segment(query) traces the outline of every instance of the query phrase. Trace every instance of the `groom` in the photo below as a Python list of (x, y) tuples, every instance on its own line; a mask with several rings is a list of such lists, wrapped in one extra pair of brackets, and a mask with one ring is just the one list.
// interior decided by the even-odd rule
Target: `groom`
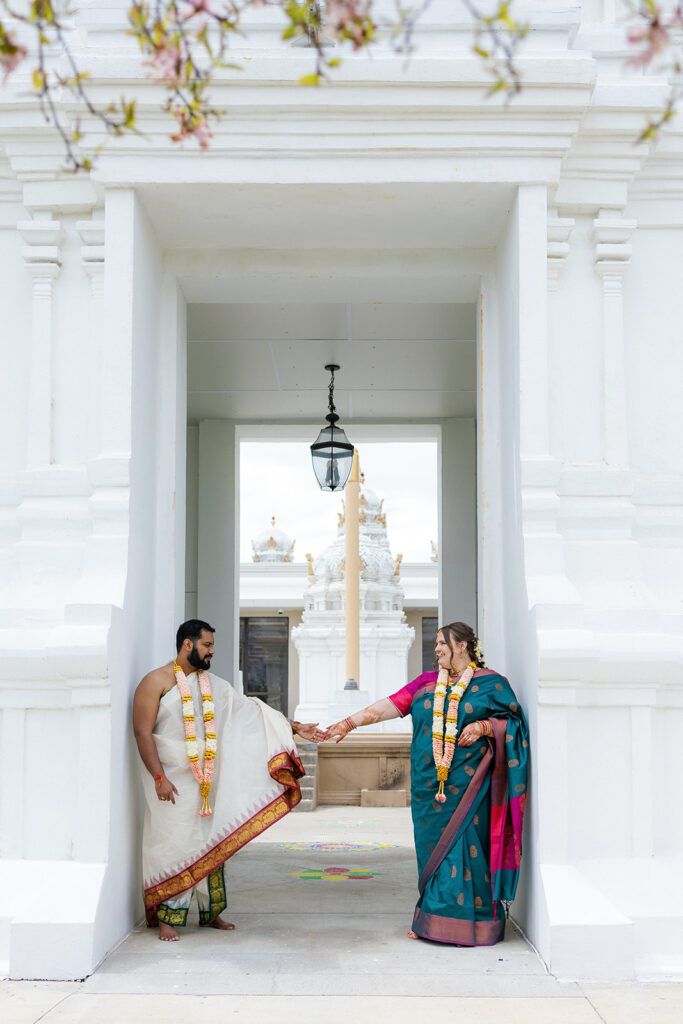
[[(194, 619), (181, 624), (176, 634), (176, 659), (146, 674), (135, 691), (132, 724), (144, 769), (142, 773), (146, 805), (143, 838), (144, 897), (149, 926), (158, 923), (160, 940), (177, 941), (177, 927), (185, 925), (193, 893), (199, 905), (200, 925), (229, 931), (235, 926), (219, 916), (226, 906), (224, 863), (230, 856), (296, 806), (301, 798), (298, 780), (304, 773), (292, 735), (318, 743), (324, 735), (317, 725), (292, 722), (260, 701), (237, 693), (227, 682), (208, 672), (214, 653), (214, 629), (205, 621)], [(214, 747), (216, 752), (209, 793), (203, 803), (207, 782), (198, 783), (197, 778), (209, 778), (207, 770)]]

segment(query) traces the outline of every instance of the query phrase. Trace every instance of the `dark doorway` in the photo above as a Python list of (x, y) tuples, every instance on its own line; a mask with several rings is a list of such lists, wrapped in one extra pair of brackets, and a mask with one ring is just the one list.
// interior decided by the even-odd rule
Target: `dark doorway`
[(433, 671), (435, 658), (434, 651), (434, 647), (438, 624), (438, 620), (436, 617), (422, 617), (422, 672)]
[(243, 686), (245, 695), (259, 698), (272, 707), (287, 715), (289, 618), (279, 617), (253, 616), (240, 618), (240, 668), (242, 672)]

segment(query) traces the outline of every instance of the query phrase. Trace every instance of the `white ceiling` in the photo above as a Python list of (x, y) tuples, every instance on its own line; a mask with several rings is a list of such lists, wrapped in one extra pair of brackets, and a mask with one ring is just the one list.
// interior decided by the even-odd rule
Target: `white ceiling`
[(478, 248), (494, 246), (514, 201), (515, 187), (502, 185), (438, 183), (340, 184), (298, 185), (268, 184), (142, 185), (137, 189), (163, 247), (171, 249), (260, 249), (305, 248), (399, 249)]
[(340, 183), (304, 185), (255, 184), (153, 185), (138, 190), (167, 258), (167, 266), (176, 274), (188, 303), (188, 416), (191, 421), (210, 416), (255, 422), (320, 421), (326, 410), (327, 362), (341, 363), (335, 395), (342, 421), (407, 422), (476, 414), (475, 308), (482, 274), (514, 202), (512, 186), (402, 183), (361, 185)]
[(188, 306), (188, 418), (192, 421), (212, 417), (252, 421), (322, 420), (326, 410), (329, 375), (324, 364), (335, 361), (341, 368), (336, 377), (335, 402), (343, 421), (413, 421), (476, 414), (476, 341), (475, 306), (464, 304), (287, 304), (200, 304)]

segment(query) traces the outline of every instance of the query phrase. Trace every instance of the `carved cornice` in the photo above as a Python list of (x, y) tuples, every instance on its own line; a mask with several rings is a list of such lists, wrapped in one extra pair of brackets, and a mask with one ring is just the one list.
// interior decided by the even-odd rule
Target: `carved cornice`
[(550, 290), (556, 290), (558, 279), (569, 252), (569, 238), (576, 221), (570, 218), (561, 218), (555, 212), (550, 212), (548, 218), (547, 233), (548, 282)]
[(61, 223), (55, 220), (18, 221), (17, 229), (25, 244), (21, 252), (29, 270), (38, 277), (42, 269), (46, 273), (51, 272), (50, 267), (58, 269), (61, 265), (61, 255), (59, 243), (64, 235)]
[(631, 238), (637, 226), (637, 221), (623, 219), (620, 215), (612, 211), (601, 210), (593, 222), (591, 237), (595, 247), (595, 267), (597, 272), (604, 280), (622, 275), (632, 256)]
[(103, 299), (105, 250), (104, 243), (104, 220), (100, 218), (94, 218), (90, 220), (76, 222), (76, 229), (83, 243), (81, 250), (81, 257), (84, 269), (91, 279), (92, 295), (94, 300)]

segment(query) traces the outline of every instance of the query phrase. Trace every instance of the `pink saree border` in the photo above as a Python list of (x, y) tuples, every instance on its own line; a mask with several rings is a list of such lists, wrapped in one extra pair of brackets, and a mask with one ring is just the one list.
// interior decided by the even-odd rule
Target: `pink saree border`
[(469, 947), (493, 945), (503, 940), (505, 928), (505, 917), (495, 921), (476, 921), (453, 918), (425, 913), (420, 908), (416, 908), (412, 926), (413, 931), (420, 937), (429, 940)]

